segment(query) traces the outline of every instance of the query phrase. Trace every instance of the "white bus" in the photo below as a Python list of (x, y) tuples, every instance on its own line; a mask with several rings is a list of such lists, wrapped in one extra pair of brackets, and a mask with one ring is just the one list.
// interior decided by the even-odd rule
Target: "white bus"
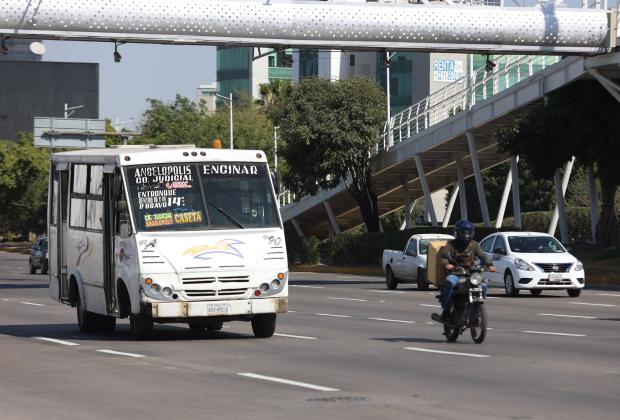
[(288, 267), (283, 228), (275, 196), (277, 185), (270, 173), (263, 151), (206, 149), (192, 147), (125, 146), (116, 148), (54, 153), (51, 158), (48, 214), (50, 297), (77, 308), (78, 325), (82, 332), (112, 332), (118, 318), (129, 318), (132, 335), (137, 339), (147, 338), (152, 332), (154, 323), (188, 323), (193, 333), (222, 329), (222, 322), (236, 320), (250, 321), (256, 337), (268, 337), (274, 334), (277, 313), (288, 312)]

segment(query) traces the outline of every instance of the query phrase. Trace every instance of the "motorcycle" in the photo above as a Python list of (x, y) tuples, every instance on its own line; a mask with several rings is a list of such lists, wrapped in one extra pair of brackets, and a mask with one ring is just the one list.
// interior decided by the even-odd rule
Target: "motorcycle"
[[(434, 321), (442, 323), (444, 327), (444, 334), (449, 342), (455, 342), (464, 331), (469, 328), (473, 341), (478, 344), (483, 342), (486, 336), (487, 322), (485, 303), (481, 286), (482, 282), (486, 281), (483, 277), (482, 272), (487, 271), (486, 267), (473, 266), (469, 268), (460, 267), (455, 269), (450, 273), (459, 277), (459, 282), (453, 295), (447, 322), (441, 319), (438, 314), (433, 314), (431, 317)], [(441, 301), (442, 294), (436, 296)]]

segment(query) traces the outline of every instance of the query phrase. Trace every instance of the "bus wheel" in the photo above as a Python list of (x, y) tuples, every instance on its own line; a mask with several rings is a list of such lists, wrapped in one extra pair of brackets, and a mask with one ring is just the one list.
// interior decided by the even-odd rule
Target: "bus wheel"
[(204, 335), (207, 328), (207, 323), (204, 321), (199, 321), (193, 320), (195, 321), (189, 321), (188, 324), (192, 335), (199, 337)]
[(112, 333), (114, 331), (116, 324), (116, 317), (112, 316), (108, 316), (100, 315), (100, 323), (99, 330), (101, 333), (108, 334)]
[(219, 321), (211, 321), (207, 322), (206, 327), (207, 331), (219, 331), (222, 329), (223, 325), (223, 321), (221, 320)]
[(78, 326), (81, 332), (86, 333), (91, 333), (96, 331), (99, 326), (97, 314), (87, 311), (81, 297), (78, 296), (76, 304), (77, 316), (78, 322)]
[(269, 314), (262, 314), (256, 315), (252, 318), (251, 323), (253, 332), (256, 338), (267, 338), (273, 336), (275, 331), (276, 323), (276, 314), (271, 313)]
[(151, 311), (150, 306), (141, 309), (140, 313), (130, 315), (130, 325), (131, 333), (132, 337), (136, 340), (142, 340), (147, 339), (151, 336), (153, 329), (153, 319)]

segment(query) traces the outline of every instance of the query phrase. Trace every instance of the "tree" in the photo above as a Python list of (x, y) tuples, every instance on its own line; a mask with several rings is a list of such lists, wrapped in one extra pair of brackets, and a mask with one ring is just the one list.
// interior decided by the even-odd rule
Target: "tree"
[(358, 204), (368, 231), (374, 232), (379, 231), (379, 217), (376, 194), (372, 181), (371, 158), (385, 120), (385, 97), (380, 87), (372, 80), (357, 78), (333, 81), (311, 77), (292, 87), (290, 94), (276, 100), (268, 110), (274, 122), (279, 127), (284, 143), (279, 153), (286, 160), (288, 167), (283, 176), (284, 184), (292, 191), (300, 196), (316, 194), (319, 190), (332, 188), (344, 182), (347, 189)]
[(615, 207), (615, 196), (620, 180), (620, 173), (617, 169), (619, 140), (618, 140), (615, 120), (609, 116), (618, 115), (620, 104), (597, 81), (579, 81), (550, 95), (545, 106), (536, 109), (509, 128), (497, 131), (501, 150), (524, 156), (531, 164), (536, 175), (543, 178), (551, 179), (556, 169), (575, 156), (579, 165), (593, 163), (596, 176), (600, 181), (602, 202), (601, 212), (596, 230), (597, 243), (603, 244), (614, 244), (617, 240), (617, 219)]
[(0, 141), (0, 203), (0, 231), (11, 231), (20, 233), (26, 240), (29, 232), (44, 233), (46, 228), (47, 188), (49, 161), (49, 150), (34, 147), (32, 133), (26, 134), (20, 133), (20, 138), (18, 142), (6, 140)]
[(273, 104), (277, 99), (282, 98), (289, 95), (291, 91), (292, 87), (291, 81), (279, 79), (269, 80), (269, 83), (264, 83), (259, 86), (260, 90), (261, 98), (260, 102), (264, 105), (269, 106)]

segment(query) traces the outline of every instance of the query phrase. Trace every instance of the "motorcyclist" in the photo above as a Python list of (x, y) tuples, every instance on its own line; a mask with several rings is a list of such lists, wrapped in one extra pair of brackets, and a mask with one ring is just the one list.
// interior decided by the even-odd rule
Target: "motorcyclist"
[[(442, 321), (448, 321), (449, 310), (454, 292), (459, 283), (459, 277), (449, 273), (456, 268), (454, 265), (467, 268), (473, 265), (477, 256), (491, 271), (495, 271), (495, 268), (490, 260), (485, 255), (478, 242), (473, 240), (475, 228), (473, 224), (467, 219), (461, 219), (454, 226), (454, 235), (455, 239), (450, 241), (440, 250), (438, 255), (448, 274), (446, 278), (442, 294), (441, 304), (443, 311), (441, 317)], [(488, 287), (486, 282), (482, 282), (481, 285), (483, 296), (486, 300), (487, 291)]]

